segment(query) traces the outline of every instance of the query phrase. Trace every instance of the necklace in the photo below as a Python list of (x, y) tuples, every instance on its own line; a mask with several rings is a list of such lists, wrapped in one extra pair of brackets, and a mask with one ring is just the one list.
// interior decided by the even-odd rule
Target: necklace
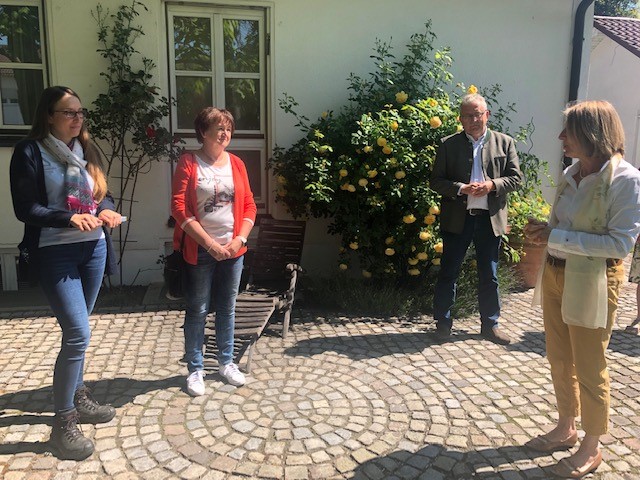
[(224, 155), (222, 154), (226, 153), (223, 151), (219, 157), (214, 160), (209, 154), (205, 152), (203, 148), (199, 148), (201, 149), (199, 150), (201, 153), (205, 158), (209, 164), (213, 166), (217, 163), (223, 162), (225, 159)]

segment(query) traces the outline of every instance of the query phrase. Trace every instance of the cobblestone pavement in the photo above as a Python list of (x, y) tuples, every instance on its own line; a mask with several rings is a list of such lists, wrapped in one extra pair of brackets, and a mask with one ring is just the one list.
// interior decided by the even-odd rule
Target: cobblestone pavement
[[(510, 347), (497, 346), (480, 339), (478, 319), (457, 320), (454, 325), (454, 339), (439, 345), (424, 333), (432, 319), (359, 318), (298, 311), (287, 340), (269, 333), (259, 340), (247, 386), (236, 388), (223, 384), (215, 372), (206, 376), (207, 395), (194, 399), (185, 394), (181, 310), (99, 313), (92, 317), (93, 335), (86, 363), (86, 379), (93, 382), (96, 397), (117, 407), (117, 416), (110, 424), (83, 427), (84, 432), (96, 442), (96, 453), (84, 462), (61, 461), (49, 453), (47, 441), (52, 420), (50, 396), (52, 370), (61, 336), (54, 319), (38, 312), (0, 312), (0, 478), (8, 479), (234, 479), (247, 478), (300, 479), (350, 478), (383, 479), (543, 479), (551, 476), (545, 470), (568, 452), (543, 455), (520, 447), (527, 439), (550, 428), (556, 416), (539, 309), (530, 307), (531, 291), (511, 294), (504, 299), (503, 326), (516, 340)], [(608, 355), (612, 377), (611, 432), (602, 438), (604, 462), (594, 479), (640, 479), (640, 337), (621, 332), (635, 315), (634, 287), (627, 284), (622, 295), (620, 315)]]

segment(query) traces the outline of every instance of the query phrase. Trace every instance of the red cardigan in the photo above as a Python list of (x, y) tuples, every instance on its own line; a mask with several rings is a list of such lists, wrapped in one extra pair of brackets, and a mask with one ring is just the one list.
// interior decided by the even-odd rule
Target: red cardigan
[[(197, 198), (196, 194), (197, 178), (197, 161), (193, 153), (188, 152), (183, 154), (180, 158), (172, 179), (172, 200), (171, 207), (172, 215), (176, 221), (173, 239), (174, 250), (179, 250), (184, 226), (191, 221), (200, 220), (197, 209)], [(255, 222), (257, 210), (249, 183), (246, 168), (242, 160), (229, 152), (234, 186), (234, 196), (233, 211), (234, 221), (233, 236), (238, 235), (242, 224), (245, 219)], [(197, 265), (197, 255), (198, 245), (196, 241), (187, 234), (184, 241), (183, 256), (186, 262), (193, 265)], [(236, 257), (244, 254), (248, 248), (242, 247), (238, 252)]]

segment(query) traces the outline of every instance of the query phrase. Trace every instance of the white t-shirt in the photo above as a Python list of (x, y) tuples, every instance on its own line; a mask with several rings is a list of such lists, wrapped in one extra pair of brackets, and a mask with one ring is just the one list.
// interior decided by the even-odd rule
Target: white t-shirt
[(233, 181), (231, 163), (229, 159), (221, 168), (209, 165), (196, 155), (198, 164), (196, 192), (198, 212), (201, 224), (205, 231), (217, 242), (223, 245), (231, 241), (233, 237), (234, 218), (233, 213), (233, 204), (235, 191)]
[[(49, 208), (65, 211), (67, 210), (67, 199), (64, 180), (66, 171), (66, 167), (52, 157), (38, 142), (43, 164), (45, 184)], [(104, 232), (102, 228), (98, 228), (88, 232), (84, 232), (72, 227), (68, 228), (63, 228), (43, 227), (40, 234), (39, 243), (39, 248), (54, 245), (61, 245), (96, 240), (104, 237)], [(79, 142), (75, 140), (73, 151), (79, 158), (84, 158), (82, 148)], [(81, 173), (87, 178), (90, 188), (93, 189), (94, 185), (94, 180), (84, 168)]]

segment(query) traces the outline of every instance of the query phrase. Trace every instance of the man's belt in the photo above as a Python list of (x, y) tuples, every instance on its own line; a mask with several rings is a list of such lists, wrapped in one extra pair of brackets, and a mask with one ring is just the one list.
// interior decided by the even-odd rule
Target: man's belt
[(488, 215), (489, 213), (490, 212), (486, 209), (479, 209), (471, 208), (473, 209), (468, 209), (467, 211), (470, 215), (475, 216)]
[[(566, 260), (551, 256), (552, 255), (547, 255), (547, 260), (546, 260), (549, 265), (561, 268), (565, 268)], [(606, 260), (606, 264), (608, 268), (621, 265), (624, 261), (622, 259), (608, 258)]]

